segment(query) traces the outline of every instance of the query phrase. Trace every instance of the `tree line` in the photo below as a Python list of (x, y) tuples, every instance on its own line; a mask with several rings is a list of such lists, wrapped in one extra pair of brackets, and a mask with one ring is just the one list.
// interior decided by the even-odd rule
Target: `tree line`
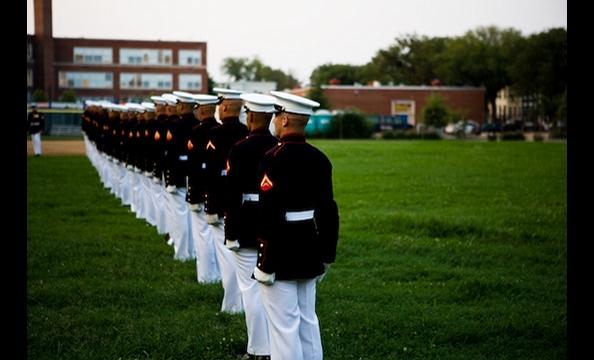
[[(430, 37), (413, 34), (395, 38), (395, 43), (387, 48), (378, 50), (375, 56), (365, 65), (334, 64), (328, 63), (316, 67), (310, 76), (310, 97), (328, 108), (327, 100), (323, 96), (320, 86), (328, 84), (368, 84), (376, 81), (384, 85), (429, 85), (485, 87), (485, 107), (491, 106), (491, 121), (497, 121), (497, 110), (495, 103), (498, 93), (508, 87), (512, 96), (536, 98), (535, 116), (540, 116), (547, 123), (566, 122), (567, 86), (567, 29), (555, 28), (524, 37), (520, 31), (511, 28), (501, 29), (495, 26), (489, 26), (467, 31), (464, 35), (457, 37)], [(225, 58), (220, 69), (233, 80), (277, 81), (277, 90), (292, 89), (300, 83), (291, 75), (265, 65), (256, 56), (252, 61), (248, 58)]]

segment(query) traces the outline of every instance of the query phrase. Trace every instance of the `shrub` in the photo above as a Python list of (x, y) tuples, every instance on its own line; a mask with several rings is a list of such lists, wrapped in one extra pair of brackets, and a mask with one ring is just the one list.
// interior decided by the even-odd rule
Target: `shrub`
[(555, 129), (551, 131), (550, 136), (551, 139), (567, 139), (567, 131), (563, 129)]
[(381, 138), (389, 140), (394, 139), (399, 139), (401, 140), (410, 138), (408, 137), (410, 136), (406, 133), (413, 132), (410, 130), (387, 130), (382, 132), (381, 133)]
[(368, 122), (366, 116), (360, 112), (355, 110), (352, 110), (339, 114), (333, 117), (328, 128), (325, 133), (326, 138), (360, 139), (369, 139), (373, 133), (373, 125)]
[(45, 102), (49, 100), (48, 96), (47, 95), (43, 89), (35, 89), (32, 95), (33, 100), (37, 102)]
[(401, 140), (440, 140), (441, 138), (440, 134), (436, 131), (418, 132), (414, 130), (391, 130), (381, 132), (381, 139), (394, 140), (392, 139)]
[(524, 136), (523, 132), (504, 132), (502, 135), (501, 139), (504, 140), (525, 140), (525, 136)]
[(72, 103), (76, 102), (77, 98), (75, 93), (74, 90), (70, 89), (66, 89), (61, 95), (59, 100), (65, 102), (72, 102)]

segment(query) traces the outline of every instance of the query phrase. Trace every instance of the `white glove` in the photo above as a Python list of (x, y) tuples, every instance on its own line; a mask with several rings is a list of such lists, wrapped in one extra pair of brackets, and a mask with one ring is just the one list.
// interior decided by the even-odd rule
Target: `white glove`
[(261, 283), (265, 285), (271, 285), (274, 283), (275, 279), (275, 273), (269, 274), (262, 271), (257, 267), (255, 267), (253, 273), (256, 280)]
[(152, 178), (153, 175), (152, 172), (146, 171), (145, 170), (144, 174), (146, 177), (151, 178)]
[(219, 225), (221, 222), (219, 218), (218, 214), (207, 214), (206, 217), (206, 222), (211, 225)]
[(125, 167), (130, 171), (134, 171), (134, 169), (133, 165), (130, 164)]
[(118, 159), (114, 157), (113, 156), (112, 160), (114, 164), (119, 164), (120, 160), (119, 162), (119, 159)]
[(176, 193), (177, 190), (175, 185), (168, 185), (166, 188), (167, 192), (171, 193), (172, 194)]
[(226, 239), (226, 246), (229, 250), (233, 251), (237, 251), (240, 249), (240, 245), (238, 241), (239, 240), (232, 240)]
[(194, 204), (190, 203), (189, 206), (190, 211), (197, 212), (201, 212), (202, 208), (203, 207), (199, 204)]
[(155, 184), (159, 184), (161, 183), (161, 179), (157, 177), (155, 177), (153, 176), (152, 180)]
[(135, 166), (134, 168), (134, 172), (139, 173), (143, 172), (142, 171), (141, 169)]
[(324, 263), (324, 273), (323, 273), (315, 278), (317, 284), (321, 282), (328, 271), (330, 267), (331, 264), (329, 263)]

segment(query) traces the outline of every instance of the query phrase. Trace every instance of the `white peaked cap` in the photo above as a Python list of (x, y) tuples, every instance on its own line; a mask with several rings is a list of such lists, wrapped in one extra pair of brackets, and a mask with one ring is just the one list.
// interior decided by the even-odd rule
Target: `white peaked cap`
[(110, 110), (111, 108), (114, 104), (110, 102), (100, 102), (96, 105), (99, 106), (105, 109)]
[(195, 104), (194, 94), (182, 91), (173, 91), (173, 95), (175, 95), (178, 99), (180, 102), (187, 103)]
[(220, 98), (229, 100), (234, 99), (241, 99), (240, 96), (243, 92), (244, 91), (221, 88), (213, 88), (213, 91), (218, 93), (218, 95)]
[(109, 106), (109, 110), (114, 111), (123, 112), (127, 112), (127, 108), (125, 106), (118, 104), (112, 104), (110, 105)]
[(145, 110), (143, 106), (139, 104), (135, 103), (127, 103), (124, 105), (128, 111), (140, 112), (144, 112)]
[(199, 106), (201, 105), (216, 104), (220, 101), (218, 97), (214, 95), (204, 94), (194, 94), (193, 97), (195, 101)]
[(143, 102), (142, 101), (141, 106), (143, 106), (146, 111), (153, 112), (155, 111), (155, 104), (150, 102)]
[(276, 99), (275, 97), (269, 95), (254, 93), (244, 93), (239, 96), (244, 100), (245, 104), (244, 103), (245, 108), (251, 112), (270, 113), (275, 113), (275, 109), (274, 106)]
[(162, 96), (165, 100), (166, 101), (167, 105), (177, 105), (178, 97), (174, 95), (169, 93), (164, 93), (166, 94), (162, 94)]
[[(316, 108), (320, 106), (320, 103), (314, 101), (307, 98), (284, 92), (274, 91), (269, 91), (276, 99), (275, 105), (279, 106), (286, 112), (305, 115), (313, 115), (313, 108)], [(277, 109), (277, 113), (281, 110)]]
[(155, 104), (160, 104), (165, 105), (167, 103), (166, 99), (161, 96), (151, 96), (151, 100), (153, 100)]

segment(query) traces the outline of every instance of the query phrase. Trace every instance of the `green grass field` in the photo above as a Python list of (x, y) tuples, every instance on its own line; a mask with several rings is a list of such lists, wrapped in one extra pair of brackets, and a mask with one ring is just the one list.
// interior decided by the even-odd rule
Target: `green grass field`
[[(340, 211), (340, 237), (336, 262), (318, 287), (317, 312), (320, 320), (325, 359), (567, 359), (567, 142), (398, 141), (364, 140), (343, 141), (311, 140), (331, 158), (334, 168), (335, 197)], [(173, 261), (173, 251), (153, 227), (148, 226), (101, 185), (97, 172), (85, 156), (27, 158), (27, 359), (234, 359), (234, 353), (245, 349), (246, 335), (243, 316), (219, 313), (222, 290), (221, 284), (203, 285), (196, 283), (196, 263)]]

